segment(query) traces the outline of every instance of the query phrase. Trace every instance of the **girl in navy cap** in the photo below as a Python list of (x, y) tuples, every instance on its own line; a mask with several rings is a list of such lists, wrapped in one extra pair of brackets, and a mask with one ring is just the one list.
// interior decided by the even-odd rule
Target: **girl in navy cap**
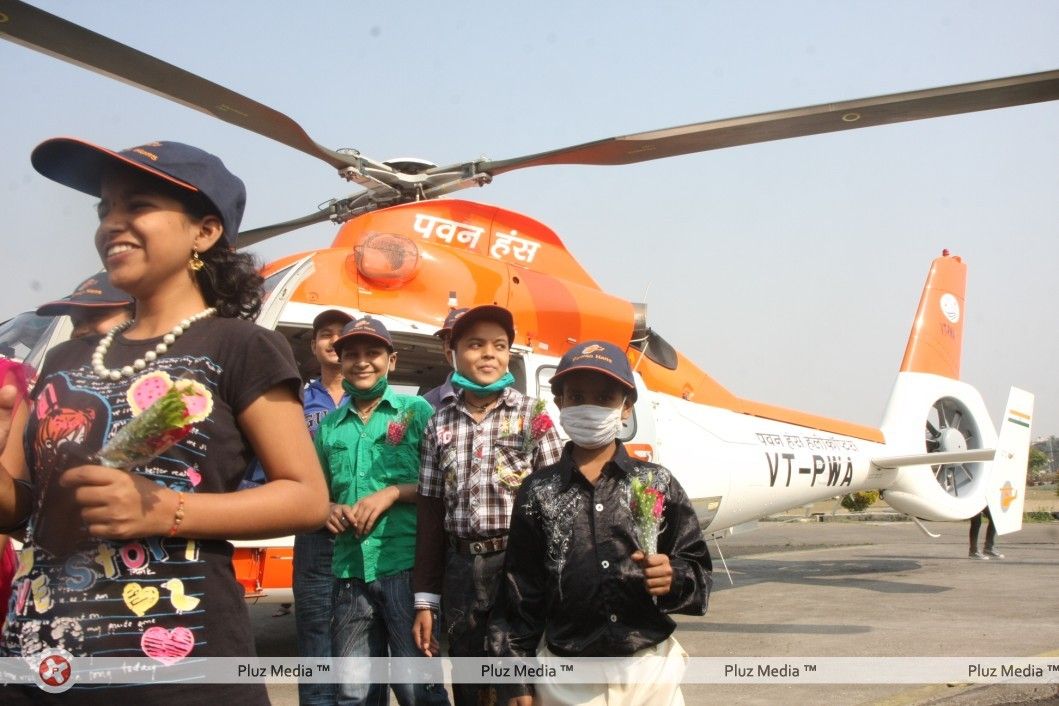
[[(48, 355), (32, 393), (33, 409), (18, 408), (8, 434), (11, 410), (0, 393), (0, 528), (28, 520), (27, 538), (0, 648), (2, 656), (43, 656), (57, 651), (76, 663), (79, 656), (106, 656), (157, 669), (150, 685), (124, 687), (121, 693), (152, 703), (269, 703), (264, 685), (202, 684), (203, 656), (253, 656), (254, 645), (243, 591), (231, 569), (232, 546), (225, 539), (279, 536), (321, 527), (327, 515), (327, 493), (299, 402), (300, 377), (285, 338), (252, 323), (261, 303), (261, 281), (249, 256), (231, 250), (245, 202), (244, 185), (214, 156), (181, 143), (156, 142), (117, 153), (68, 138), (44, 142), (33, 154), (33, 165), (47, 177), (100, 198), (95, 244), (112, 283), (135, 299), (135, 318), (105, 334), (61, 344)], [(88, 461), (115, 433), (175, 384), (185, 391), (194, 426), (191, 434), (161, 455), (126, 472)], [(244, 468), (256, 453), (271, 481), (258, 488), (236, 493)], [(96, 684), (77, 688), (79, 703), (113, 702), (114, 695)], [(37, 703), (43, 694), (32, 686), (18, 695)]]

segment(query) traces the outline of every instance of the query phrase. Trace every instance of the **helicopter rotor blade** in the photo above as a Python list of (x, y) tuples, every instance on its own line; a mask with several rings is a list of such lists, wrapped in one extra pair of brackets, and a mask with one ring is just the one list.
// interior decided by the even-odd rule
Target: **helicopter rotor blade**
[(498, 161), (484, 161), (438, 168), (430, 172), (455, 171), (472, 167), (479, 174), (494, 176), (517, 169), (546, 165), (622, 165), (711, 150), (796, 137), (938, 117), (1059, 99), (1059, 70), (888, 95), (700, 123), (610, 138), (535, 154)]
[[(143, 89), (277, 141), (324, 161), (339, 170), (362, 169), (365, 158), (333, 151), (316, 143), (293, 119), (271, 108), (166, 62), (18, 0), (0, 0), (0, 37)], [(389, 168), (369, 160), (370, 166), (384, 171)], [(369, 188), (385, 188), (378, 184), (361, 184)]]
[(263, 227), (241, 232), (237, 235), (235, 247), (239, 249), (245, 248), (271, 238), (303, 227), (330, 220), (332, 216), (328, 210), (324, 210), (291, 220)]
[(295, 219), (239, 233), (236, 240), (236, 248), (244, 248), (297, 229), (325, 221), (330, 221), (341, 224), (365, 212), (391, 204), (385, 196), (381, 199), (370, 192), (365, 191), (343, 199), (332, 199), (319, 207), (317, 211)]

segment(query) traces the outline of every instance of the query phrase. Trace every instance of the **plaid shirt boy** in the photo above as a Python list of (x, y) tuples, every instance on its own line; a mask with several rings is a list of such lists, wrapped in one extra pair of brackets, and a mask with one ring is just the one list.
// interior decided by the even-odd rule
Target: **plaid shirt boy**
[(554, 427), (527, 447), (526, 437), (530, 432), (536, 400), (508, 387), (499, 397), (497, 403), (480, 423), (475, 423), (461, 396), (439, 410), (429, 421), (423, 437), (419, 492), (423, 496), (443, 498), (445, 502), (445, 531), (466, 541), (507, 535), (516, 492), (499, 483), (498, 475), (501, 471), (528, 472), (556, 462), (562, 454), (562, 444)]

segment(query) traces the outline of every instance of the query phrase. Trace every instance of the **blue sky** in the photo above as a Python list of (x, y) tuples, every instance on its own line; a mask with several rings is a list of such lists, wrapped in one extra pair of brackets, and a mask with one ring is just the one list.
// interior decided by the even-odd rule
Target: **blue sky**
[[(651, 326), (740, 396), (877, 425), (897, 368), (931, 258), (947, 248), (970, 264), (963, 378), (979, 387), (996, 421), (1012, 383), (1038, 394), (1034, 436), (1059, 432), (1059, 386), (1053, 363), (1059, 348), (1054, 325), (1059, 247), (1059, 104), (1053, 103), (736, 148), (625, 167), (544, 167), (504, 175), (487, 188), (458, 194), (526, 213), (553, 227), (605, 289), (636, 301), (647, 295)], [(445, 3), (270, 2), (90, 3), (38, 0), (37, 5), (243, 93), (292, 116), (322, 145), (357, 148), (373, 157), (415, 156), (446, 164), (485, 155), (497, 159), (618, 135), (708, 120), (1059, 68), (1059, 4), (1052, 2), (875, 2)], [(37, 176), (27, 160), (34, 145), (53, 135), (76, 135), (117, 149), (156, 138), (186, 141), (218, 153), (248, 184), (247, 228), (304, 215), (325, 199), (353, 192), (322, 162), (178, 105), (6, 42), (0, 42), (3, 154), (0, 164), (0, 205), (6, 215), (0, 319), (62, 294), (99, 265), (91, 245), (93, 201)], [(327, 245), (335, 227), (325, 224), (274, 239), (255, 250), (263, 259)]]

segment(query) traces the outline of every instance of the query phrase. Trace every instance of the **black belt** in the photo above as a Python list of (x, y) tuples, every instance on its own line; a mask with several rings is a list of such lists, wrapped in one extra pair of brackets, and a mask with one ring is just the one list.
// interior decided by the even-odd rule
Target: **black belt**
[(508, 542), (507, 535), (485, 539), (469, 540), (449, 535), (449, 545), (458, 552), (475, 555), (489, 554), (505, 550)]

